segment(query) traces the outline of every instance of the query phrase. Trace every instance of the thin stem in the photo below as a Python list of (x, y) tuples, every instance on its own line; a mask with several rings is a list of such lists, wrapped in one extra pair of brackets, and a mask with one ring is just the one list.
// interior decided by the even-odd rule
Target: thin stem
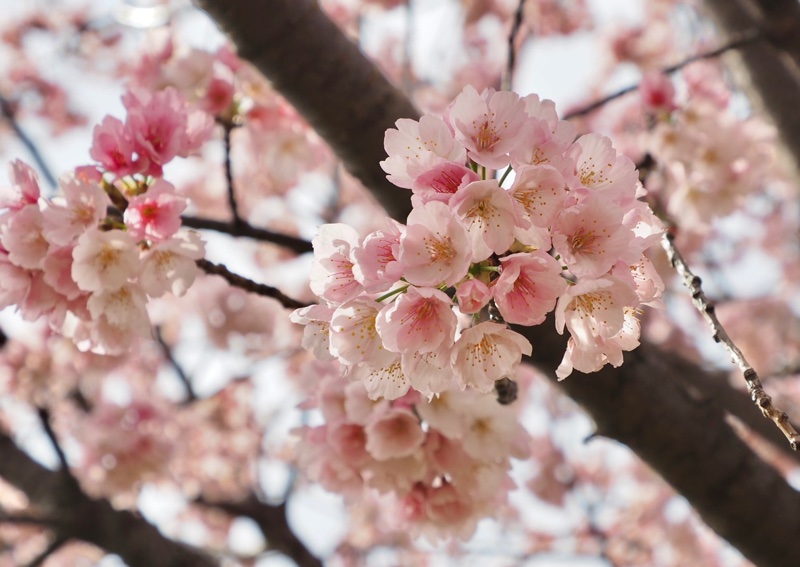
[(183, 368), (174, 357), (171, 347), (167, 344), (162, 335), (160, 326), (156, 326), (154, 330), (154, 334), (157, 341), (161, 347), (164, 355), (167, 360), (173, 368), (184, 386), (187, 396), (187, 402), (197, 401), (198, 397), (193, 387), (191, 380)]
[(281, 291), (276, 288), (263, 284), (255, 282), (232, 272), (228, 268), (223, 265), (215, 264), (204, 259), (196, 261), (199, 268), (208, 274), (221, 276), (231, 285), (255, 294), (275, 299), (281, 303), (285, 308), (295, 309), (309, 306), (310, 304), (301, 302), (284, 295)]
[(790, 443), (793, 450), (797, 451), (800, 446), (800, 436), (790, 422), (787, 413), (774, 405), (771, 397), (765, 392), (757, 373), (747, 361), (741, 351), (732, 340), (717, 318), (714, 305), (707, 298), (702, 288), (702, 282), (700, 278), (693, 274), (684, 258), (676, 247), (674, 241), (674, 235), (668, 231), (663, 238), (662, 243), (671, 263), (683, 280), (685, 286), (691, 291), (693, 303), (707, 323), (712, 331), (714, 340), (722, 344), (728, 350), (732, 360), (742, 372), (752, 399), (765, 417), (773, 421)]
[(511, 167), (510, 164), (501, 177), (499, 181), (499, 185), (502, 186), (508, 176), (513, 170), (512, 165)]
[(228, 234), (232, 236), (250, 238), (258, 241), (272, 243), (289, 249), (299, 254), (314, 251), (311, 242), (303, 239), (255, 227), (245, 221), (235, 222), (218, 221), (212, 219), (189, 216), (181, 216), (182, 225), (192, 228), (203, 230), (211, 230)]
[(516, 62), (516, 49), (515, 45), (517, 37), (521, 28), (523, 20), (525, 0), (519, 0), (517, 8), (515, 12), (513, 21), (508, 40), (508, 47), (507, 64), (504, 75), (502, 80), (501, 89), (507, 91), (511, 90), (513, 79), (513, 75)]
[(51, 189), (54, 189), (59, 185), (49, 166), (44, 159), (38, 147), (19, 124), (15, 116), (10, 102), (4, 96), (0, 95), (0, 113), (8, 122), (17, 137), (26, 148)]
[(240, 224), (243, 222), (239, 214), (238, 205), (235, 194), (235, 189), (233, 180), (231, 156), (231, 133), (236, 126), (229, 122), (223, 122), (223, 137), (225, 156), (224, 165), (227, 188), (228, 202), (233, 218), (234, 224)]
[[(718, 57), (729, 50), (738, 49), (755, 42), (763, 38), (762, 32), (756, 28), (751, 30), (747, 30), (735, 36), (728, 42), (713, 50), (692, 56), (676, 64), (664, 68), (661, 72), (665, 74), (671, 74), (696, 61)], [(636, 84), (622, 89), (598, 100), (584, 107), (566, 114), (563, 118), (567, 120), (588, 114), (600, 108), (610, 102), (640, 88), (640, 84)]]
[(377, 302), (382, 302), (382, 301), (398, 294), (403, 293), (410, 287), (410, 285), (406, 285), (388, 292), (375, 300)]

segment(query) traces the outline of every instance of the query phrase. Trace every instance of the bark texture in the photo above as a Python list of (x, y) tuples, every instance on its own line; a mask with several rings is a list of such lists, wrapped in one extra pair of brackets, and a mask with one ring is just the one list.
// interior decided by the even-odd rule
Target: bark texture
[[(793, 538), (800, 532), (800, 497), (775, 470), (756, 457), (727, 424), (723, 407), (716, 399), (693, 394), (696, 390), (684, 388), (685, 381), (702, 383), (713, 389), (713, 378), (696, 366), (646, 344), (630, 355), (620, 369), (609, 368), (588, 377), (577, 373), (559, 385), (594, 417), (599, 433), (628, 445), (687, 499), (709, 525), (760, 566), (796, 566), (800, 557)], [(303, 114), (340, 156), (349, 170), (362, 180), (395, 218), (403, 221), (410, 208), (407, 195), (385, 181), (377, 163), (384, 158), (382, 145), (384, 132), (397, 118), (418, 116), (409, 103), (327, 19), (312, 0), (194, 0), (226, 29), (243, 57), (252, 61)], [(552, 376), (564, 352), (565, 339), (556, 334), (551, 323), (525, 331), (534, 346), (533, 362)], [(772, 91), (783, 87), (774, 83), (763, 85)], [(773, 50), (760, 57), (779, 58)], [(795, 138), (800, 145), (800, 129)]]

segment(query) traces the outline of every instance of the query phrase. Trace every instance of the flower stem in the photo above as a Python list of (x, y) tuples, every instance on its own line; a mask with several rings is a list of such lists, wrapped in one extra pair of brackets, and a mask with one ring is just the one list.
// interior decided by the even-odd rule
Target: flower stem
[(411, 286), (409, 284), (388, 292), (385, 294), (379, 297), (374, 301), (380, 302), (388, 298), (398, 294), (403, 293)]
[(501, 177), (499, 181), (499, 185), (502, 186), (507, 177), (513, 169), (511, 165), (510, 164)]

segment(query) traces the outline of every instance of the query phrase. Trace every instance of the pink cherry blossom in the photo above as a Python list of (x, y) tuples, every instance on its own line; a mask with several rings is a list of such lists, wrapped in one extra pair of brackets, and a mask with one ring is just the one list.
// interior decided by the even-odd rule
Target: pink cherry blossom
[(27, 164), (19, 160), (13, 160), (9, 166), (9, 176), (13, 187), (0, 189), (0, 209), (18, 210), (29, 205), (33, 205), (37, 204), (40, 194), (40, 189), (38, 183), (38, 174)]
[(567, 282), (561, 275), (561, 267), (557, 261), (544, 252), (538, 251), (529, 253), (520, 253), (507, 256), (501, 259), (502, 269), (500, 276), (493, 284), (493, 295), (499, 311), (507, 323), (531, 326), (540, 324), (554, 307), (558, 298), (566, 290)]
[(333, 313), (330, 324), (330, 352), (344, 364), (354, 365), (359, 363), (374, 364), (380, 364), (390, 358), (394, 358), (384, 347), (376, 327), (376, 319), (380, 310), (384, 306), (367, 298), (358, 298), (341, 304)]
[(611, 276), (591, 280), (583, 280), (568, 288), (558, 301), (555, 312), (557, 329), (560, 334), (566, 326), (576, 343), (581, 346), (594, 344), (598, 337), (610, 338), (616, 335), (623, 328), (625, 308), (638, 306), (638, 298), (634, 290), (621, 279)]
[(0, 242), (7, 251), (9, 260), (18, 266), (28, 269), (40, 269), (50, 246), (44, 235), (44, 220), (42, 212), (37, 205), (28, 205), (9, 214), (5, 225), (0, 225)]
[(312, 305), (294, 311), (290, 316), (290, 320), (294, 323), (304, 325), (303, 339), (301, 344), (304, 349), (311, 351), (318, 360), (332, 360), (333, 356), (330, 352), (330, 321), (334, 310), (326, 305)]
[(129, 202), (123, 217), (128, 229), (129, 234), (136, 240), (149, 240), (155, 242), (160, 242), (172, 236), (181, 226), (180, 214), (187, 207), (187, 199), (177, 194), (174, 186), (163, 179), (158, 179), (145, 193), (133, 197)]
[(532, 351), (531, 345), (524, 337), (501, 324), (492, 322), (483, 322), (465, 330), (456, 342), (451, 354), (451, 363), (455, 378), (460, 388), (473, 387), (481, 392), (490, 392), (494, 387), (494, 382), (506, 376), (512, 375), (519, 364), (523, 354), (530, 355)]
[(426, 435), (421, 428), (419, 420), (408, 410), (394, 408), (387, 411), (369, 423), (365, 429), (367, 438), (366, 449), (374, 458), (382, 461), (411, 456), (421, 447)]
[(386, 291), (401, 278), (403, 274), (402, 267), (397, 260), (399, 255), (400, 239), (406, 227), (388, 218), (387, 225), (387, 230), (380, 230), (371, 233), (364, 238), (362, 245), (351, 251), (354, 259), (353, 272), (355, 278), (364, 288), (368, 293), (377, 293)]
[(416, 206), (432, 200), (436, 200), (448, 203), (458, 190), (472, 182), (480, 180), (479, 176), (472, 170), (459, 163), (443, 162), (426, 171), (417, 177), (412, 187), (413, 194), (412, 201)]
[(406, 279), (413, 284), (423, 286), (454, 285), (466, 276), (470, 264), (471, 252), (467, 233), (453, 216), (449, 207), (442, 202), (432, 201), (414, 209), (409, 216), (406, 231), (401, 240), (399, 260)]
[(609, 138), (595, 133), (590, 133), (580, 137), (568, 151), (568, 155), (575, 160), (576, 175), (580, 186), (592, 189), (606, 193), (606, 198), (623, 205), (630, 203), (636, 196), (637, 187), (639, 183), (638, 176), (634, 163), (627, 157), (617, 153)]
[(572, 207), (565, 209), (557, 219), (552, 228), (552, 239), (554, 247), (570, 270), (579, 277), (598, 277), (607, 272), (627, 251), (632, 234), (622, 223), (623, 211), (619, 206), (597, 194), (593, 193), (583, 201)]
[(498, 254), (506, 252), (514, 241), (514, 229), (517, 220), (514, 211), (512, 200), (507, 191), (500, 187), (496, 180), (475, 181), (462, 189), (451, 198), (450, 205), (454, 214), (467, 231), (471, 242), (473, 262), (479, 262), (488, 258), (493, 252)]
[(363, 288), (355, 278), (353, 251), (359, 244), (359, 237), (355, 230), (346, 224), (327, 224), (321, 226), (319, 231), (312, 241), (314, 249), (314, 259), (309, 272), (311, 290), (318, 296), (332, 303), (340, 303), (354, 298), (362, 292)]
[(456, 292), (456, 297), (458, 301), (459, 311), (466, 314), (472, 314), (478, 312), (486, 306), (492, 297), (492, 293), (489, 287), (482, 281), (478, 279), (468, 279), (459, 285)]
[(118, 289), (127, 283), (128, 279), (134, 276), (140, 266), (139, 253), (134, 241), (128, 233), (117, 229), (106, 231), (91, 229), (83, 234), (79, 239), (73, 251), (72, 278), (82, 290), (96, 292), (112, 291)]
[(362, 382), (366, 388), (369, 398), (375, 400), (382, 398), (393, 400), (400, 398), (407, 393), (411, 385), (408, 377), (404, 374), (401, 364), (401, 358), (399, 354), (395, 354), (387, 359), (381, 359), (380, 364), (374, 366), (364, 363), (346, 368), (346, 376), (349, 380)]
[(450, 162), (463, 163), (466, 158), (466, 152), (460, 144), (454, 143), (453, 134), (445, 122), (440, 118), (425, 114), (419, 121), (400, 119), (396, 122), (397, 129), (390, 128), (386, 131), (384, 143), (388, 158), (381, 163), (381, 167), (387, 172), (389, 181), (400, 187), (411, 189), (417, 177), (439, 163)]
[(106, 116), (100, 124), (95, 126), (93, 132), (93, 143), (89, 153), (91, 158), (99, 162), (104, 169), (120, 177), (142, 172), (148, 169), (148, 160), (146, 156), (138, 154), (136, 146), (124, 124), (118, 118)]
[(428, 398), (441, 393), (453, 387), (453, 378), (450, 363), (450, 349), (441, 348), (435, 351), (427, 352), (420, 352), (414, 351), (403, 353), (401, 357), (401, 368), (410, 381), (411, 387), (416, 391)]
[(168, 291), (177, 296), (183, 296), (194, 281), (199, 271), (195, 261), (204, 257), (204, 245), (198, 233), (194, 231), (183, 231), (150, 247), (141, 257), (141, 262), (137, 280), (149, 297), (159, 297)]
[(52, 202), (43, 210), (44, 222), (44, 234), (47, 240), (57, 246), (65, 246), (70, 244), (74, 241), (86, 230), (96, 226), (107, 214), (107, 208), (112, 203), (98, 181), (89, 180), (84, 176), (73, 174), (62, 176), (59, 182), (65, 198), (63, 202)]
[(518, 217), (527, 221), (537, 227), (549, 227), (565, 206), (566, 192), (566, 186), (563, 176), (553, 167), (546, 165), (538, 166), (524, 166), (516, 170), (516, 176), (513, 184), (508, 192), (512, 198), (515, 210)]
[(443, 348), (448, 350), (453, 343), (457, 325), (457, 319), (452, 309), (453, 303), (447, 295), (437, 289), (410, 287), (407, 291), (381, 310), (376, 321), (376, 327), (385, 347), (390, 351), (403, 353), (412, 352), (432, 352)]
[(455, 131), (455, 138), (464, 145), (470, 158), (477, 163), (488, 168), (498, 169), (509, 164), (508, 154), (517, 144), (525, 117), (524, 104), (516, 93), (505, 91), (498, 92), (487, 90), (480, 94), (468, 84), (453, 102), (449, 110), (449, 118)]
[(8, 253), (0, 247), (0, 309), (21, 303), (27, 294), (31, 284), (31, 276), (29, 271), (18, 266), (8, 259)]

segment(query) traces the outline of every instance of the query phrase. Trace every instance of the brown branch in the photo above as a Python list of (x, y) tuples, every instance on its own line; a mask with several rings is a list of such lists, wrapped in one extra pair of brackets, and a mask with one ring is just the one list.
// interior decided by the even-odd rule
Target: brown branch
[(235, 193), (235, 188), (233, 180), (231, 153), (231, 139), (232, 131), (237, 127), (229, 122), (223, 122), (223, 131), (224, 153), (225, 157), (224, 162), (224, 169), (227, 188), (228, 203), (233, 219), (234, 225), (238, 225), (243, 222), (238, 209), (238, 204)]
[(237, 223), (190, 216), (181, 216), (182, 225), (192, 228), (203, 230), (211, 230), (227, 234), (232, 236), (250, 238), (258, 241), (270, 243), (287, 248), (298, 254), (308, 253), (313, 250), (311, 242), (303, 239), (255, 227), (243, 220)]
[(176, 373), (179, 379), (183, 385), (187, 395), (185, 402), (190, 403), (196, 401), (198, 397), (195, 391), (191, 380), (183, 368), (174, 357), (171, 347), (167, 344), (162, 335), (160, 326), (154, 327), (154, 335), (162, 350), (163, 355)]
[(204, 259), (196, 261), (199, 268), (208, 274), (221, 276), (231, 285), (255, 294), (275, 299), (287, 308), (295, 309), (309, 306), (311, 304), (300, 302), (285, 295), (278, 289), (267, 285), (255, 282), (232, 272), (223, 265), (219, 264), (215, 264)]
[(714, 340), (722, 344), (728, 351), (733, 361), (741, 370), (746, 382), (752, 399), (765, 417), (773, 421), (790, 443), (793, 450), (797, 451), (800, 440), (800, 435), (791, 424), (787, 414), (773, 404), (772, 399), (765, 391), (757, 373), (748, 362), (741, 351), (732, 340), (716, 316), (716, 311), (713, 304), (708, 300), (702, 288), (701, 278), (693, 274), (686, 261), (674, 243), (674, 234), (667, 232), (662, 240), (662, 244), (672, 265), (683, 279), (683, 283), (691, 292), (693, 303), (707, 323), (713, 333)]
[[(692, 63), (702, 60), (716, 58), (729, 51), (742, 48), (764, 38), (759, 29), (750, 29), (739, 33), (723, 45), (715, 49), (692, 56), (676, 64), (664, 68), (660, 71), (665, 74), (672, 74)], [(563, 117), (567, 120), (588, 114), (629, 93), (637, 91), (641, 84), (635, 84), (624, 88), (591, 103), (579, 109), (569, 112)]]
[(513, 81), (513, 75), (516, 63), (516, 48), (515, 43), (523, 22), (524, 8), (526, 0), (518, 0), (518, 5), (514, 15), (511, 29), (509, 34), (507, 48), (507, 63), (501, 87), (502, 90), (511, 90)]
[(286, 514), (286, 502), (275, 505), (266, 503), (258, 499), (255, 495), (251, 494), (244, 500), (237, 502), (213, 502), (200, 498), (196, 502), (201, 505), (220, 509), (236, 516), (242, 516), (252, 519), (258, 525), (268, 542), (269, 547), (278, 551), (294, 560), (299, 567), (322, 567), (322, 561), (313, 555), (299, 538), (294, 533), (289, 526)]
[(32, 459), (16, 445), (7, 434), (0, 432), (0, 476), (26, 494), (31, 504), (46, 518), (46, 526), (52, 530), (56, 538), (80, 539), (118, 555), (130, 566), (165, 567), (215, 567), (215, 562), (205, 554), (163, 536), (158, 529), (134, 513), (113, 508), (108, 501), (90, 498), (78, 486), (59, 471), (50, 471)]

